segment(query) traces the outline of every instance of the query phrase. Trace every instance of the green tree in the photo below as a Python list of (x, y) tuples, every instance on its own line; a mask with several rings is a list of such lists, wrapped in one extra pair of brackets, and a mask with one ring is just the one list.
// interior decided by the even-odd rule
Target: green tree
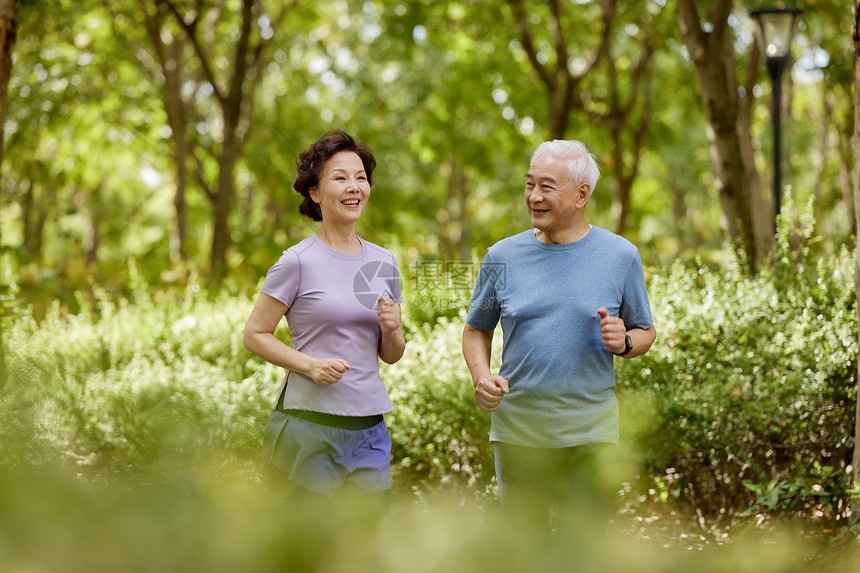
[(508, 0), (522, 47), (546, 94), (548, 134), (551, 139), (567, 138), (573, 112), (580, 111), (607, 132), (611, 151), (606, 154), (611, 176), (615, 230), (619, 233), (627, 232), (633, 186), (639, 170), (641, 157), (651, 124), (655, 52), (666, 36), (665, 26), (660, 26), (664, 7), (656, 2), (631, 4), (608, 0), (580, 6), (563, 6), (555, 0), (547, 0), (545, 11), (538, 6), (527, 7), (523, 0)]
[(56, 296), (67, 300), (93, 277), (115, 288), (123, 288), (122, 273), (128, 257), (147, 254), (159, 240), (150, 225), (160, 226), (157, 191), (143, 184), (138, 175), (142, 167), (155, 161), (160, 149), (148, 143), (159, 140), (151, 117), (157, 110), (149, 96), (151, 85), (142, 78), (133, 59), (126, 57), (124, 44), (115, 41), (110, 25), (113, 19), (103, 7), (85, 3), (60, 2), (46, 15), (34, 5), (26, 5), (19, 11), (19, 23), (28, 34), (19, 35), (6, 126), (7, 175), (5, 221), (13, 224), (14, 236), (4, 240), (16, 246), (13, 269), (26, 288), (35, 285), (44, 293), (31, 299), (39, 305)]
[[(72, 293), (93, 278), (127, 289), (124, 266), (133, 258), (152, 283), (177, 277), (175, 262), (187, 258), (192, 270), (212, 268), (216, 227), (230, 232), (222, 238), (233, 281), (255, 280), (281, 250), (313, 228), (294, 214), (299, 198), (290, 190), (295, 154), (328, 129), (345, 128), (370, 144), (381, 161), (373, 205), (362, 222), (362, 234), (410, 254), (401, 260), (472, 258), (493, 241), (525, 226), (520, 183), (529, 154), (548, 131), (553, 103), (539, 70), (557, 75), (558, 94), (574, 92), (565, 130), (598, 150), (608, 192), (596, 194), (591, 207), (595, 223), (637, 233), (649, 259), (702, 255), (708, 262), (720, 260), (721, 177), (708, 157), (708, 120), (694, 58), (677, 27), (679, 4), (649, 2), (403, 1), (397, 3), (350, 0), (277, 6), (273, 3), (118, 0), (111, 2), (56, 0), (49, 11), (35, 9), (35, 2), (18, 9), (21, 27), (12, 74), (4, 147), (3, 251), (27, 297), (43, 290), (43, 300)], [(798, 70), (805, 72), (789, 89), (795, 115), (824, 119), (791, 126), (787, 149), (810, 151), (795, 154), (790, 176), (797, 194), (817, 194), (822, 221), (839, 221), (830, 236), (846, 241), (850, 208), (850, 130), (845, 126), (851, 110), (845, 7), (835, 0), (822, 0), (798, 38)], [(736, 1), (726, 19), (726, 42), (746, 72), (733, 88), (746, 117), (734, 125), (747, 132), (743, 152), (762, 163), (770, 137), (764, 97), (768, 93), (759, 61), (753, 66), (753, 24)], [(711, 11), (726, 4), (715, 1), (694, 3), (703, 12), (695, 23), (706, 39), (716, 32)], [(526, 16), (518, 29), (516, 7)], [(757, 227), (770, 230), (770, 218)]]
[(189, 130), (192, 120), (190, 111), (191, 103), (199, 91), (199, 83), (195, 84), (195, 91), (185, 97), (182, 91), (184, 78), (187, 74), (184, 68), (187, 57), (186, 52), (188, 41), (183, 35), (172, 33), (166, 24), (164, 11), (153, 10), (153, 6), (146, 0), (139, 0), (139, 7), (143, 14), (146, 33), (151, 43), (158, 72), (163, 77), (162, 98), (170, 130), (173, 153), (173, 164), (175, 171), (175, 191), (173, 203), (175, 211), (175, 238), (171, 254), (184, 267), (189, 261), (188, 231), (188, 208), (186, 194), (189, 183), (189, 166), (192, 156), (192, 142)]
[[(171, 13), (183, 30), (193, 50), (193, 62), (177, 65), (178, 69), (195, 68), (202, 73), (203, 90), (210, 95), (203, 99), (201, 116), (207, 118), (198, 124), (199, 148), (190, 153), (197, 164), (197, 181), (211, 203), (213, 212), (210, 266), (217, 277), (225, 273), (227, 253), (232, 243), (229, 221), (236, 193), (235, 171), (243, 146), (252, 127), (254, 94), (264, 75), (268, 48), (278, 26), (295, 2), (283, 5), (274, 14), (267, 11), (260, 0), (244, 0), (213, 5), (201, 1), (187, 2), (173, 2), (169, 0), (150, 0), (157, 11)], [(171, 114), (181, 113), (181, 101), (174, 101), (176, 93), (167, 90), (166, 95)], [(215, 175), (209, 175), (203, 153), (215, 159), (217, 166)], [(185, 160), (185, 150), (180, 146), (181, 162)]]
[[(8, 95), (8, 86), (11, 74), (12, 60), (17, 30), (16, 11), (16, 0), (0, 0), (0, 167), (2, 167), (3, 151), (4, 128)], [(2, 334), (0, 334), (0, 389), (4, 386), (6, 378), (6, 369)], [(0, 300), (0, 323), (4, 314), (4, 306)], [(0, 245), (2, 245), (2, 223), (0, 223)], [(2, 202), (4, 194), (0, 190), (0, 202)], [(0, 187), (6, 186), (0, 178)]]
[[(860, 0), (854, 0), (854, 21), (853, 32), (854, 54), (853, 64), (855, 93), (854, 100), (855, 113), (854, 118), (854, 170), (853, 185), (854, 189), (855, 221), (860, 222)], [(855, 442), (854, 446), (851, 479), (855, 484), (860, 474), (860, 386), (857, 388), (857, 404), (855, 412)], [(860, 322), (860, 236), (858, 234), (855, 253), (855, 295), (858, 301), (858, 322)], [(860, 380), (860, 358), (858, 358), (857, 380)], [(858, 332), (858, 352), (860, 352), (860, 332)]]
[[(853, 54), (850, 6), (838, 0), (823, 0), (812, 3), (799, 3), (797, 7), (806, 8), (801, 17), (794, 50), (799, 56), (793, 68), (801, 77), (795, 82), (793, 74), (785, 74), (788, 88), (784, 163), (788, 168), (784, 176), (799, 189), (808, 189), (815, 202), (816, 219), (822, 227), (830, 229), (836, 241), (847, 243), (856, 233), (851, 183), (853, 123)], [(809, 153), (791, 153), (796, 149), (809, 150)], [(812, 121), (799, 121), (807, 116)], [(813, 175), (811, 181), (803, 175)]]
[(376, 21), (382, 33), (350, 48), (360, 56), (364, 51), (381, 55), (372, 65), (362, 66), (351, 77), (360, 108), (370, 110), (369, 117), (362, 118), (373, 126), (372, 138), (382, 141), (385, 165), (399, 165), (398, 174), (391, 183), (398, 188), (396, 208), (403, 213), (411, 211), (413, 217), (396, 216), (393, 222), (408, 236), (411, 227), (421, 228), (420, 255), (439, 255), (450, 261), (472, 261), (472, 248), (483, 254), (483, 249), (502, 235), (498, 222), (516, 225), (519, 219), (519, 194), (525, 162), (523, 154), (530, 146), (531, 118), (516, 117), (509, 105), (504, 75), (510, 67), (497, 38), (497, 23), (478, 17), (465, 4), (426, 2), (407, 3), (361, 12), (359, 27)]
[(735, 53), (735, 37), (732, 24), (734, 0), (716, 0), (704, 12), (694, 0), (678, 0), (677, 11), (682, 36), (697, 74), (709, 127), (709, 141), (716, 184), (726, 221), (728, 237), (735, 247), (744, 253), (753, 270), (769, 250), (772, 226), (768, 226), (759, 176), (755, 163), (750, 129), (752, 96), (741, 97), (739, 93), (751, 94), (758, 60), (758, 50), (754, 49), (747, 72), (746, 89), (741, 93), (737, 72), (737, 57)]
[(8, 86), (10, 78), (17, 31), (17, 21), (16, 17), (17, 5), (17, 0), (0, 0), (0, 165), (2, 165), (2, 147), (3, 125), (5, 121), (8, 95)]

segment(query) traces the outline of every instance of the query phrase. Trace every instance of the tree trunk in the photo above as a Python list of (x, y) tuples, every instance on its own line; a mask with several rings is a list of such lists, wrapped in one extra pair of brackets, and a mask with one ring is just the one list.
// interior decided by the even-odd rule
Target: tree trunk
[(449, 251), (449, 258), (454, 261), (466, 262), (470, 260), (471, 255), (467, 213), (468, 189), (468, 178), (465, 172), (460, 168), (456, 156), (451, 155), (449, 159), (448, 189), (447, 208), (449, 225), (445, 241), (450, 244), (445, 248)]
[(164, 85), (162, 97), (172, 134), (176, 189), (174, 194), (175, 232), (171, 242), (171, 254), (174, 260), (184, 264), (188, 262), (188, 233), (186, 192), (188, 187), (189, 176), (188, 163), (191, 156), (191, 148), (188, 136), (187, 106), (182, 96), (183, 50), (185, 45), (181, 38), (173, 36), (171, 44), (166, 43), (162, 36), (163, 23), (160, 17), (152, 14), (145, 0), (141, 0), (141, 8), (144, 14), (145, 27), (164, 77)]
[(760, 60), (760, 51), (758, 43), (753, 43), (750, 52), (750, 60), (747, 71), (744, 89), (745, 97), (739, 98), (738, 109), (738, 131), (742, 136), (740, 140), (742, 146), (740, 151), (744, 159), (744, 164), (750, 167), (746, 181), (749, 191), (748, 198), (755, 251), (758, 255), (759, 262), (764, 259), (771, 250), (773, 245), (773, 219), (771, 210), (767, 208), (762, 191), (761, 179), (755, 166), (755, 153), (752, 137), (753, 95), (757, 79), (757, 72)]
[[(622, 139), (622, 135), (619, 130), (613, 128), (612, 132), (613, 148), (612, 154), (614, 158), (615, 170), (615, 177), (613, 183), (615, 189), (613, 205), (613, 215), (616, 222), (615, 232), (621, 236), (626, 232), (631, 202), (631, 190), (634, 178), (626, 175), (624, 165), (624, 149)], [(636, 166), (631, 167), (635, 172)]]
[(759, 234), (772, 232), (772, 225), (762, 226), (756, 219), (756, 204), (762, 200), (753, 198), (761, 186), (751, 152), (753, 148), (746, 112), (739, 101), (737, 76), (733, 40), (728, 22), (734, 0), (717, 0), (709, 16), (712, 27), (707, 31), (703, 27), (695, 0), (679, 0), (677, 5), (679, 23), (684, 41), (694, 65), (700, 85), (706, 116), (710, 127), (708, 136), (716, 183), (724, 215), (727, 234), (736, 249), (746, 255), (749, 269), (754, 272), (765, 254), (758, 245), (765, 244)]
[(816, 114), (814, 106), (811, 106), (810, 118), (813, 124), (818, 126), (819, 144), (818, 143), (820, 161), (815, 168), (815, 175), (812, 194), (813, 198), (814, 221), (823, 221), (822, 198), (822, 190), (824, 186), (831, 146), (830, 142), (831, 124), (834, 108), (833, 95), (826, 92), (822, 94), (823, 114)]
[[(89, 209), (82, 210), (81, 216), (86, 218), (85, 226), (87, 233), (84, 241), (86, 266), (89, 272), (93, 272), (93, 267), (98, 263), (98, 254), (101, 243), (101, 228), (103, 209), (103, 183), (100, 183), (88, 193), (87, 201), (89, 205)], [(83, 195), (87, 193), (83, 189), (78, 192)]]
[(236, 137), (231, 135), (229, 130), (236, 129), (228, 124), (225, 128), (225, 135), (223, 151), (218, 159), (219, 168), (218, 183), (213, 202), (214, 215), (213, 220), (213, 232), (210, 264), (214, 277), (221, 277), (226, 273), (227, 252), (232, 243), (229, 225), (229, 216), (235, 194), (235, 181), (234, 176), (235, 166), (239, 156), (240, 147)]
[[(860, 0), (854, 0), (854, 11), (855, 23), (853, 32), (854, 50), (854, 135), (854, 148), (855, 160), (853, 185), (854, 189), (855, 220), (860, 224)], [(855, 414), (854, 448), (851, 473), (852, 483), (856, 483), (860, 470), (860, 384), (858, 384), (856, 409)], [(855, 298), (860, 302), (860, 235), (858, 235), (855, 256)], [(858, 360), (857, 380), (860, 381), (860, 360)], [(860, 352), (860, 329), (858, 329), (858, 349)], [(860, 322), (860, 303), (858, 305), (858, 322)]]
[(853, 145), (844, 140), (841, 136), (837, 145), (841, 162), (839, 170), (839, 186), (842, 190), (843, 198), (842, 198), (847, 210), (849, 220), (850, 236), (856, 236), (858, 231), (858, 220), (855, 216), (856, 202), (854, 198), (852, 181), (853, 175), (852, 171), (854, 162), (853, 153)]
[(23, 242), (22, 247), (24, 252), (40, 269), (43, 262), (44, 246), (44, 230), (48, 217), (47, 207), (43, 191), (31, 180), (27, 182), (27, 187), (23, 194), (22, 205), (22, 228)]
[[(2, 167), (3, 151), (4, 129), (7, 107), (8, 86), (11, 74), (12, 64), (12, 55), (14, 50), (17, 30), (16, 9), (16, 0), (0, 0), (0, 167)], [(0, 326), (0, 389), (4, 388), (7, 378), (6, 363), (2, 337), (3, 328)], [(5, 305), (0, 304), (0, 322), (3, 322)], [(0, 176), (0, 199), (2, 197), (5, 184)], [(0, 231), (0, 244), (2, 244), (2, 231)]]
[(12, 57), (16, 41), (17, 25), (16, 15), (17, 5), (17, 0), (0, 0), (0, 166), (3, 158), (2, 148), (8, 96), (8, 85), (11, 77)]
[(569, 117), (572, 110), (569, 102), (572, 100), (571, 94), (575, 88), (575, 82), (566, 74), (559, 77), (559, 82), (564, 86), (560, 87), (548, 87), (548, 115), (549, 139), (553, 140), (560, 139), (565, 139), (569, 123)]

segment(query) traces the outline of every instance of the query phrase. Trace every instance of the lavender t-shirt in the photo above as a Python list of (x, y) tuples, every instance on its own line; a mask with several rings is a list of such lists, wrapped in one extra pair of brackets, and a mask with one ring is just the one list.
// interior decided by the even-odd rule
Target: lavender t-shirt
[(363, 416), (380, 414), (392, 411), (393, 407), (379, 372), (378, 354), (381, 334), (376, 308), (378, 296), (386, 296), (401, 304), (400, 278), (396, 259), (390, 251), (361, 239), (362, 251), (356, 255), (347, 255), (333, 250), (314, 234), (283, 253), (280, 259), (269, 269), (261, 291), (287, 305), (286, 319), (292, 336), (292, 347), (315, 358), (344, 358), (351, 366), (337, 383), (326, 386), (317, 385), (312, 379), (295, 372), (289, 372), (284, 407), (349, 416)]

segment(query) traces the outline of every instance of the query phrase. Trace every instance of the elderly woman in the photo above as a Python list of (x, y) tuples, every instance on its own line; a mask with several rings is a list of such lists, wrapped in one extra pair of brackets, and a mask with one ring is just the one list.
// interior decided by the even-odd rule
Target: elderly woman
[[(287, 250), (269, 270), (244, 330), (244, 347), (265, 360), (288, 370), (264, 437), (264, 476), (269, 480), (285, 477), (290, 484), (329, 497), (340, 491), (366, 495), (390, 490), (390, 437), (382, 414), (394, 410), (379, 371), (379, 358), (390, 364), (400, 360), (405, 348), (400, 307), (402, 301), (397, 261), (390, 251), (357, 237), (355, 227), (370, 198), (375, 160), (370, 150), (343, 131), (331, 132), (302, 152), (297, 159), (298, 175), (292, 187), (303, 196), (300, 213), (320, 223), (316, 232)], [(274, 336), (281, 317), (285, 317), (292, 336), (292, 347)]]

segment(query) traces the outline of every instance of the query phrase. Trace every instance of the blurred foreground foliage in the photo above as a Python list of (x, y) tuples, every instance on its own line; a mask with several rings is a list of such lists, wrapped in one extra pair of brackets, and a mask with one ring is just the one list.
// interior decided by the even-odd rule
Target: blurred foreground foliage
[(198, 475), (178, 475), (171, 484), (156, 486), (135, 480), (85, 487), (66, 476), (0, 477), (0, 571), (36, 571), (74, 573), (237, 571), (269, 572), (296, 571), (339, 573), (526, 571), (677, 572), (764, 573), (803, 572), (811, 570), (854, 571), (860, 560), (857, 550), (849, 546), (835, 552), (825, 541), (788, 527), (740, 532), (731, 544), (687, 548), (668, 544), (662, 539), (605, 524), (603, 515), (579, 515), (570, 535), (550, 534), (528, 519), (512, 521), (495, 511), (483, 511), (437, 494), (419, 503), (399, 501), (386, 512), (363, 500), (345, 501), (336, 506), (322, 506), (300, 498), (284, 505), (262, 491), (233, 480), (214, 483)]
[(469, 377), (459, 352), (463, 313), (443, 317), (407, 323), (407, 355), (382, 371), (397, 409), (386, 417), (392, 434), (396, 501), (393, 511), (383, 515), (349, 504), (321, 512), (300, 507), (277, 507), (260, 485), (258, 465), (262, 431), (283, 373), (244, 351), (240, 335), (252, 303), (247, 297), (209, 291), (193, 281), (184, 291), (154, 292), (141, 285), (132, 299), (117, 300), (95, 288), (79, 301), (82, 312), (68, 317), (57, 304), (42, 321), (12, 292), (6, 303), (3, 341), (9, 372), (0, 403), (0, 571), (216, 570), (401, 571), (407, 566), (422, 571), (560, 569), (574, 551), (587, 569), (661, 571), (697, 569), (719, 571), (800, 571), (812, 564), (856, 568), (860, 525), (851, 507), (858, 497), (846, 479), (852, 448), (857, 332), (852, 252), (815, 256), (811, 221), (797, 229), (783, 228), (777, 256), (754, 278), (739, 263), (717, 270), (679, 266), (647, 271), (658, 338), (649, 355), (616, 364), (622, 413), (622, 441), (612, 477), (623, 484), (611, 532), (584, 523), (576, 541), (515, 528), (516, 539), (496, 515), (492, 457), (487, 438), (489, 417), (474, 406)]

